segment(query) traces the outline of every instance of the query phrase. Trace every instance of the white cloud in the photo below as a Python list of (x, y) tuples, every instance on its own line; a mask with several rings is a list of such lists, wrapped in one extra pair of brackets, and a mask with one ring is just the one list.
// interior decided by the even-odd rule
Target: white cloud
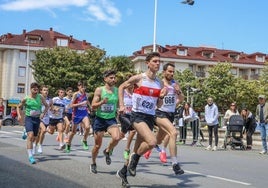
[(91, 1), (91, 2), (88, 6), (87, 11), (88, 9), (88, 14), (90, 14), (90, 16), (100, 21), (105, 21), (109, 24), (111, 25), (115, 25), (119, 23), (121, 20), (121, 15), (118, 9), (114, 6), (112, 2), (107, 0), (99, 0), (97, 1)]
[(114, 25), (118, 24), (121, 20), (121, 16), (120, 12), (114, 5), (110, 0), (40, 0), (42, 1), (34, 0), (13, 0), (9, 1), (5, 1), (4, 3), (0, 4), (0, 9), (7, 11), (28, 11), (40, 9), (42, 10), (46, 10), (59, 9), (71, 7), (73, 6), (78, 7), (84, 8), (87, 12), (87, 14), (91, 17), (87, 20), (91, 20), (107, 22), (110, 25)]

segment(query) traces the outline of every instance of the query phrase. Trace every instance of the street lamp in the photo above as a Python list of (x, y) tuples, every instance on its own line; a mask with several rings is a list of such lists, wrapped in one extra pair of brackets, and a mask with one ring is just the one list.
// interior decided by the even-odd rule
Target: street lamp
[[(153, 52), (157, 51), (156, 50), (156, 35), (157, 19), (157, 0), (155, 0), (154, 13), (154, 25), (153, 40)], [(181, 3), (185, 4), (192, 5), (194, 4), (194, 0), (186, 0), (181, 2)]]
[(27, 49), (26, 60), (26, 82), (25, 87), (26, 93), (25, 91), (26, 95), (28, 95), (29, 87), (28, 89), (29, 85), (29, 53), (30, 47), (29, 40), (27, 39), (24, 41), (28, 43)]

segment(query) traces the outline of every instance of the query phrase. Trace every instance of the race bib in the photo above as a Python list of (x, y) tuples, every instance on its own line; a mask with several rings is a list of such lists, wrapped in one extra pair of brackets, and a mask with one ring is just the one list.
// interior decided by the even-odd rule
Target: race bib
[(168, 106), (176, 104), (175, 103), (175, 96), (173, 95), (168, 95), (166, 96), (165, 96), (163, 101), (163, 105)]
[(41, 114), (40, 110), (31, 110), (30, 112), (30, 116), (35, 116), (33, 117), (38, 116)]
[(141, 104), (142, 107), (148, 109), (152, 109), (154, 107), (154, 103), (144, 100), (143, 100)]
[(101, 105), (101, 111), (106, 113), (110, 113), (114, 111), (114, 105), (112, 104), (105, 104)]

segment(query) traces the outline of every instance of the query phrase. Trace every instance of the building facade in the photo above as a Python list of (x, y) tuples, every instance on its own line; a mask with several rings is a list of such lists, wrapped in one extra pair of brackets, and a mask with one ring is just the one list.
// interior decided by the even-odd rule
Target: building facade
[(35, 60), (35, 51), (47, 48), (53, 48), (58, 46), (63, 47), (67, 47), (74, 50), (83, 52), (85, 49), (92, 48), (91, 44), (84, 40), (80, 41), (76, 39), (72, 36), (67, 36), (61, 33), (54, 31), (52, 27), (48, 30), (34, 30), (27, 33), (25, 29), (21, 34), (14, 34), (8, 33), (0, 36), (0, 97), (4, 98), (7, 107), (6, 114), (9, 114), (11, 106), (17, 105), (20, 101), (29, 91), (29, 84), (34, 82), (32, 71), (30, 67), (32, 61)]
[[(204, 77), (208, 76), (208, 69), (212, 67), (221, 62), (226, 62), (231, 63), (233, 67), (231, 71), (233, 75), (237, 77), (241, 77), (245, 79), (258, 79), (263, 68), (266, 61), (268, 61), (268, 57), (266, 54), (258, 52), (252, 54), (248, 54), (231, 50), (227, 50), (219, 49), (212, 47), (194, 47), (184, 46), (180, 44), (172, 46), (168, 45), (164, 46), (157, 45), (156, 51), (161, 54), (161, 62), (164, 64), (169, 62), (175, 64), (176, 70), (181, 71), (189, 69), (193, 72), (196, 77)], [(143, 46), (140, 50), (133, 53), (132, 59), (135, 65), (135, 69), (138, 71), (144, 71), (148, 68), (144, 61), (147, 54), (153, 51), (153, 46)]]

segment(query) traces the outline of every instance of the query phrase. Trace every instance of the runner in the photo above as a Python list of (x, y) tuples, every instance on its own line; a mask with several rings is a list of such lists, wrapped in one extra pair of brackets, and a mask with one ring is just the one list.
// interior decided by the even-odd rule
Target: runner
[(134, 87), (130, 87), (124, 90), (124, 92), (123, 101), (124, 99), (124, 105), (122, 106), (120, 106), (119, 112), (120, 112), (119, 116), (119, 120), (121, 125), (121, 138), (124, 138), (125, 134), (129, 132), (129, 134), (127, 138), (127, 142), (125, 150), (123, 154), (124, 155), (125, 163), (122, 169), (117, 171), (117, 175), (120, 179), (121, 177), (122, 185), (124, 187), (128, 185), (129, 184), (127, 178), (127, 167), (129, 162), (130, 146), (134, 136), (135, 136), (136, 132), (132, 126), (130, 122), (130, 116), (132, 109), (132, 99), (133, 91)]
[(90, 165), (90, 169), (92, 173), (97, 173), (97, 169), (96, 160), (100, 147), (101, 149), (102, 141), (103, 137), (106, 131), (111, 135), (111, 140), (107, 148), (103, 152), (106, 160), (106, 164), (109, 165), (111, 164), (110, 152), (118, 143), (120, 139), (120, 131), (117, 125), (116, 116), (116, 112), (118, 104), (118, 89), (114, 86), (116, 82), (116, 72), (112, 70), (105, 71), (103, 76), (104, 78), (105, 85), (101, 87), (96, 88), (92, 102), (92, 108), (96, 110), (96, 117), (94, 121), (93, 128), (95, 144), (92, 150), (92, 164)]
[[(33, 148), (33, 143), (35, 139), (38, 134), (40, 123), (40, 118), (42, 119), (47, 112), (48, 110), (48, 106), (45, 99), (44, 99), (42, 95), (38, 93), (39, 87), (38, 83), (33, 82), (35, 83), (31, 83), (30, 88), (31, 93), (23, 99), (17, 107), (18, 121), (22, 120), (21, 114), (21, 110), (24, 105), (25, 107), (25, 127), (27, 134), (27, 150), (29, 162), (33, 164), (37, 163), (33, 156), (32, 152)], [(41, 114), (42, 107), (42, 103), (45, 107), (45, 108), (43, 112)]]
[(71, 104), (73, 91), (72, 87), (68, 87), (66, 90), (66, 96), (64, 97), (64, 101), (66, 108), (65, 107), (64, 118), (64, 128), (65, 126), (64, 135), (64, 142), (67, 143), (69, 139), (68, 136), (70, 131), (70, 127), (72, 123), (72, 109)]
[(160, 80), (156, 76), (157, 71), (159, 70), (160, 64), (160, 54), (156, 52), (148, 54), (145, 60), (149, 69), (144, 73), (133, 76), (122, 84), (119, 88), (119, 101), (120, 107), (124, 105), (124, 97), (123, 93), (124, 89), (135, 86), (132, 99), (133, 105), (131, 116), (131, 123), (134, 128), (137, 132), (137, 136), (134, 148), (134, 152), (130, 158), (130, 162), (128, 167), (128, 171), (131, 176), (136, 176), (136, 168), (139, 161), (141, 155), (148, 151), (156, 146), (156, 137), (152, 131), (154, 126), (154, 118), (156, 106), (161, 106), (163, 102), (163, 99), (167, 92)]
[[(35, 154), (36, 147), (37, 145), (37, 152), (40, 154), (42, 154), (43, 151), (42, 146), (45, 136), (46, 131), (47, 133), (47, 128), (49, 125), (49, 111), (48, 109), (48, 113), (45, 114), (43, 118), (42, 118), (40, 122), (39, 133), (36, 139), (36, 143), (33, 144), (33, 154)], [(40, 89), (41, 96), (45, 99), (48, 106), (50, 106), (50, 105), (52, 102), (51, 98), (48, 97), (48, 93), (49, 91), (48, 86), (44, 85), (42, 85)], [(42, 113), (45, 109), (45, 107), (43, 104), (42, 107)]]
[[(181, 169), (177, 159), (177, 148), (176, 144), (177, 134), (177, 130), (173, 124), (176, 106), (177, 103), (183, 101), (184, 97), (179, 86), (179, 84), (174, 81), (173, 77), (175, 69), (174, 64), (168, 63), (163, 66), (163, 78), (162, 80), (167, 91), (167, 95), (164, 97), (162, 106), (156, 110), (156, 117), (155, 122), (159, 129), (156, 135), (157, 140), (157, 144), (161, 144), (164, 139), (164, 146), (159, 154), (160, 154), (160, 161), (163, 163), (167, 163), (166, 150), (167, 142), (169, 145), (169, 149), (172, 163), (173, 171), (177, 174), (182, 174), (185, 172)], [(145, 153), (145, 157), (148, 159), (151, 153), (151, 149)]]
[(61, 150), (65, 149), (65, 145), (63, 141), (64, 124), (63, 123), (63, 114), (65, 110), (65, 106), (64, 99), (65, 91), (63, 88), (59, 88), (58, 91), (58, 96), (52, 98), (52, 102), (50, 106), (49, 127), (49, 133), (53, 135), (56, 127), (58, 132), (57, 139), (55, 140), (59, 141), (59, 148), (57, 149)]
[(90, 122), (88, 116), (88, 106), (89, 104), (87, 95), (85, 91), (87, 84), (86, 82), (79, 81), (77, 85), (78, 89), (78, 91), (74, 93), (72, 98), (71, 105), (72, 109), (73, 107), (73, 124), (71, 132), (69, 132), (69, 139), (67, 142), (66, 152), (70, 154), (72, 140), (75, 134), (76, 134), (77, 127), (80, 123), (80, 126), (84, 128), (84, 135), (82, 140), (81, 140), (83, 147), (84, 150), (88, 150), (87, 138), (88, 138), (90, 127)]

